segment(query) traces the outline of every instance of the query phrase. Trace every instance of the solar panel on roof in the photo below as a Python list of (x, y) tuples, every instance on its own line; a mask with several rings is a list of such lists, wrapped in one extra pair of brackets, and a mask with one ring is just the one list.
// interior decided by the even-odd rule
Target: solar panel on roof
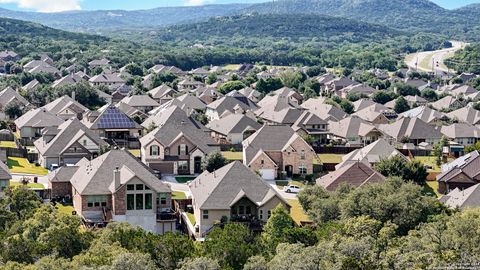
[(122, 112), (117, 109), (118, 108), (112, 107), (110, 107), (106, 109), (106, 110), (99, 120), (98, 125), (97, 123), (98, 128), (109, 129), (126, 129), (135, 128), (135, 122), (132, 120)]

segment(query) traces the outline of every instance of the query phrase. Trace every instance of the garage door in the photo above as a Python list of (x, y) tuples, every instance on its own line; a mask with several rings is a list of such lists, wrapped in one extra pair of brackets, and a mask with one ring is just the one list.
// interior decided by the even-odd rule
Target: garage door
[(149, 165), (151, 169), (156, 170), (162, 173), (163, 174), (173, 174), (174, 168), (174, 164), (170, 162), (168, 163), (150, 163)]
[(259, 170), (259, 171), (263, 179), (270, 180), (274, 180), (275, 178), (275, 171), (272, 169), (263, 169)]
[(79, 161), (82, 159), (80, 158), (63, 158), (63, 161), (65, 165), (74, 165)]

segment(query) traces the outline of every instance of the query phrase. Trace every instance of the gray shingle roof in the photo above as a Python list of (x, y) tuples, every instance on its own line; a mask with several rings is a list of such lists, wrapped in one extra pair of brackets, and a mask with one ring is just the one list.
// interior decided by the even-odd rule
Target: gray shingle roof
[(257, 122), (249, 117), (242, 114), (232, 114), (224, 117), (218, 120), (214, 120), (209, 123), (207, 127), (216, 132), (226, 135), (233, 133), (241, 133), (247, 129), (247, 128), (251, 128), (255, 130), (261, 129), (262, 125)]
[(210, 137), (207, 132), (208, 130), (202, 125), (191, 117), (188, 117), (184, 111), (177, 107), (170, 107), (161, 113), (155, 121), (157, 128), (140, 139), (141, 144), (145, 145), (155, 140), (162, 144), (165, 147), (176, 141), (181, 135), (185, 136), (188, 139), (202, 151), (207, 154), (218, 150), (218, 147), (213, 146), (215, 143)]
[(378, 128), (390, 136), (400, 141), (402, 138), (417, 139), (439, 139), (443, 136), (439, 129), (437, 129), (433, 126), (425, 122), (418, 118), (404, 117), (391, 124), (384, 125), (380, 125)]
[(36, 108), (38, 109), (31, 110), (26, 113), (15, 121), (15, 123), (18, 128), (29, 127), (35, 127), (39, 128), (46, 127), (58, 126), (64, 122), (64, 120), (49, 112), (44, 108)]
[(336, 136), (343, 138), (348, 138), (367, 135), (369, 132), (378, 130), (377, 128), (363, 119), (358, 116), (351, 116), (336, 122), (331, 121), (330, 126), (330, 132)]
[(470, 106), (466, 106), (464, 107), (459, 109), (451, 112), (447, 114), (448, 117), (453, 119), (457, 119), (460, 121), (475, 125), (480, 123), (480, 111), (476, 110)]
[(480, 128), (477, 127), (466, 123), (455, 123), (449, 126), (442, 126), (441, 128), (441, 132), (447, 136), (449, 138), (455, 139), (456, 138), (480, 138)]
[(70, 181), (75, 189), (82, 195), (101, 195), (110, 194), (115, 191), (112, 187), (114, 179), (114, 169), (119, 168), (121, 172), (120, 175), (122, 185), (134, 177), (136, 177), (141, 180), (153, 190), (157, 192), (171, 192), (170, 187), (160, 181), (149, 168), (125, 150), (112, 150), (89, 162), (83, 162), (73, 176)]
[(446, 195), (439, 200), (444, 203), (448, 206), (452, 208), (459, 208), (461, 209), (469, 207), (480, 207), (480, 184), (476, 184), (464, 190), (460, 190), (459, 188), (456, 188)]
[(120, 101), (122, 102), (129, 105), (133, 107), (156, 107), (160, 105), (148, 95), (135, 95), (131, 96), (127, 96)]
[(7, 165), (1, 161), (0, 162), (0, 179), (3, 180), (9, 180), (11, 179), (11, 175), (9, 169)]
[(341, 109), (334, 106), (328, 104), (324, 104), (324, 99), (320, 98), (312, 98), (310, 99), (309, 99), (301, 105), (304, 108), (315, 114), (319, 117), (324, 120), (338, 121), (347, 117), (348, 115), (342, 110)]
[(237, 93), (234, 95), (227, 95), (207, 105), (207, 108), (217, 111), (219, 115), (223, 114), (226, 110), (233, 112), (237, 105), (245, 111), (251, 110), (253, 111), (259, 108), (255, 103), (245, 96), (241, 94)]
[(376, 183), (385, 181), (385, 177), (373, 169), (368, 165), (361, 162), (354, 162), (342, 167), (335, 171), (321, 177), (316, 180), (317, 185), (321, 186), (328, 190), (333, 191), (337, 189), (340, 185), (345, 183), (357, 187), (370, 183)]
[(205, 172), (200, 175), (189, 185), (193, 198), (200, 209), (229, 209), (235, 202), (244, 197), (246, 197), (258, 206), (260, 206), (264, 204), (274, 197), (278, 198), (288, 205), (286, 201), (262, 179), (239, 161), (235, 161), (211, 173)]
[(0, 107), (4, 107), (11, 102), (16, 100), (25, 106), (29, 105), (29, 102), (16, 91), (12, 88), (10, 87), (8, 87), (6, 88), (0, 92)]
[(56, 115), (60, 114), (59, 113), (67, 108), (69, 108), (77, 113), (83, 113), (88, 111), (88, 108), (87, 108), (75, 100), (74, 100), (69, 96), (65, 95), (61, 97), (60, 97), (42, 107), (46, 109), (46, 110)]
[(34, 142), (35, 145), (39, 152), (44, 156), (58, 156), (66, 150), (73, 144), (79, 140), (84, 136), (85, 136), (101, 147), (107, 144), (95, 133), (89, 129), (78, 120), (76, 119), (73, 119), (66, 121), (59, 126), (58, 127), (58, 133), (52, 140), (47, 143), (41, 138)]

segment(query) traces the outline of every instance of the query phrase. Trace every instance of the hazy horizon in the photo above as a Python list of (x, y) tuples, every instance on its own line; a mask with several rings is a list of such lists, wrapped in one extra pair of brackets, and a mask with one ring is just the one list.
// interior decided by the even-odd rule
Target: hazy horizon
[[(241, 3), (248, 4), (268, 2), (264, 0), (139, 0), (135, 1), (121, 0), (104, 0), (100, 1), (96, 0), (19, 0), (0, 0), (0, 7), (14, 10), (27, 11), (52, 12), (75, 10), (130, 10), (149, 9), (159, 7), (188, 6), (194, 6), (212, 4), (218, 4)], [(450, 0), (432, 0), (437, 4), (445, 8), (451, 9), (460, 7), (474, 3), (480, 3), (480, 0), (458, 0), (454, 1)]]

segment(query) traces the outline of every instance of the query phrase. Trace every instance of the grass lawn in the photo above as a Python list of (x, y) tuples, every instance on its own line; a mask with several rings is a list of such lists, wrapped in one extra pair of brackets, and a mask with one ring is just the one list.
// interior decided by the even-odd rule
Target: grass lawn
[(224, 65), (223, 69), (229, 71), (237, 70), (240, 66), (239, 64), (230, 64), (225, 66)]
[(194, 214), (187, 212), (186, 213), (186, 214), (189, 220), (193, 226), (194, 226), (196, 222), (195, 219)]
[(17, 146), (15, 142), (13, 141), (0, 141), (0, 148), (17, 148)]
[(72, 215), (72, 211), (74, 211), (74, 207), (70, 205), (63, 205), (59, 203), (57, 203), (56, 206), (55, 206), (59, 213), (60, 213), (68, 215)]
[[(41, 189), (45, 188), (43, 184), (37, 183), (28, 183), (27, 186), (27, 188), (34, 188)], [(11, 181), (9, 183), (11, 187), (17, 187), (23, 185), (19, 182)]]
[(129, 149), (128, 151), (133, 155), (136, 157), (140, 157), (141, 153), (140, 154), (140, 149)]
[(186, 194), (183, 192), (177, 191), (173, 191), (172, 194), (172, 199), (177, 200), (182, 200), (187, 199)]
[(298, 224), (300, 224), (301, 221), (310, 221), (309, 217), (306, 215), (303, 209), (298, 200), (292, 199), (286, 201), (288, 201), (288, 202), (291, 206), (290, 214), (293, 220)]
[(221, 152), (224, 157), (228, 160), (229, 160), (233, 161), (238, 160), (242, 161), (243, 159), (243, 154), (242, 152), (238, 152), (224, 151), (226, 152)]
[[(413, 159), (419, 161), (425, 165), (430, 166), (432, 169), (429, 170), (429, 172), (441, 172), (441, 167), (436, 164), (436, 157), (432, 156), (417, 156)], [(452, 159), (448, 159), (448, 162), (452, 161)]]
[(195, 177), (187, 176), (175, 176), (176, 181), (179, 183), (185, 183), (187, 182), (195, 179)]
[(341, 163), (342, 161), (342, 156), (344, 155), (338, 154), (319, 154), (320, 161), (323, 163)]
[(8, 157), (7, 164), (11, 172), (11, 173), (28, 174), (41, 175), (45, 175), (49, 172), (44, 168), (31, 163), (26, 159), (24, 158)]
[(427, 181), (425, 186), (424, 187), (423, 192), (426, 194), (433, 195), (437, 197), (437, 198), (441, 196), (441, 194), (437, 192), (438, 188), (438, 182), (436, 181)]

